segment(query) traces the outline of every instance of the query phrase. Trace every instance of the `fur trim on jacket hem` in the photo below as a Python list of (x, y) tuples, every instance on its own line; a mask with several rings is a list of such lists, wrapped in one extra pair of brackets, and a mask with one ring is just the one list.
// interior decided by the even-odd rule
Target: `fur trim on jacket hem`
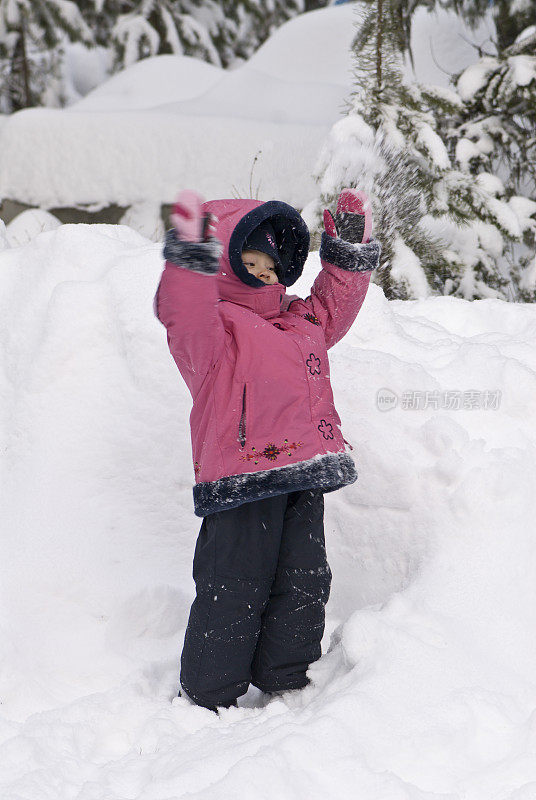
[(378, 240), (374, 239), (366, 243), (360, 243), (356, 244), (348, 242), (338, 237), (332, 237), (323, 231), (321, 240), (320, 257), (329, 263), (349, 271), (357, 271), (361, 272), (374, 270), (378, 266), (381, 253), (381, 246)]
[(198, 273), (208, 275), (216, 275), (219, 271), (219, 257), (221, 253), (221, 244), (218, 239), (212, 238), (203, 242), (195, 242), (183, 240), (178, 237), (174, 229), (170, 229), (166, 233), (165, 244), (163, 253), (165, 260), (177, 266), (183, 267)]
[(224, 477), (214, 481), (197, 483), (193, 488), (194, 510), (197, 516), (203, 517), (216, 512), (237, 507), (245, 503), (296, 491), (317, 488), (321, 488), (326, 493), (336, 490), (356, 481), (358, 476), (353, 459), (345, 453), (329, 453), (322, 456), (282, 467), (251, 473), (246, 473)]

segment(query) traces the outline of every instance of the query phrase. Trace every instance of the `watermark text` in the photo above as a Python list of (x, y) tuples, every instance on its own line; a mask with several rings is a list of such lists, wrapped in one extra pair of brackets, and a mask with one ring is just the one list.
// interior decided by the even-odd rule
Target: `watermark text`
[(406, 390), (398, 394), (389, 388), (383, 387), (376, 392), (376, 404), (378, 409), (382, 411), (388, 411), (398, 407), (403, 410), (499, 410), (501, 401), (501, 390), (496, 389), (490, 390), (446, 390), (442, 391)]

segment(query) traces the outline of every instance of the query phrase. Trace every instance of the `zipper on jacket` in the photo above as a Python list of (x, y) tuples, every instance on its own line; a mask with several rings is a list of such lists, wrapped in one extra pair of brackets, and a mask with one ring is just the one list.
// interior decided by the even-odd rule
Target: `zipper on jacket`
[(243, 389), (242, 406), (242, 411), (239, 424), (239, 441), (242, 448), (245, 444), (246, 440), (246, 386), (245, 384)]

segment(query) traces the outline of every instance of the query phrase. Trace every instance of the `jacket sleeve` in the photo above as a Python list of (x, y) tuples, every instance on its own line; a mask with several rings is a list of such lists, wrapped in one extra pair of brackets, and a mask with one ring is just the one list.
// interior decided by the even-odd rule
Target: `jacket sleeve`
[(290, 313), (312, 313), (320, 323), (323, 329), (328, 349), (335, 345), (348, 331), (353, 323), (364, 301), (370, 281), (372, 271), (378, 266), (381, 249), (379, 242), (374, 239), (364, 244), (352, 244), (341, 239), (331, 237), (323, 232), (320, 250), (322, 268), (315, 280), (309, 297), (305, 300), (295, 300), (289, 307)]
[(167, 338), (170, 351), (193, 397), (197, 394), (206, 376), (221, 354), (225, 345), (225, 333), (218, 308), (219, 299), (215, 277), (219, 271), (220, 242), (216, 239), (198, 243), (183, 241), (171, 229), (166, 235), (164, 251), (165, 265), (155, 297), (154, 308), (157, 317), (167, 329)]

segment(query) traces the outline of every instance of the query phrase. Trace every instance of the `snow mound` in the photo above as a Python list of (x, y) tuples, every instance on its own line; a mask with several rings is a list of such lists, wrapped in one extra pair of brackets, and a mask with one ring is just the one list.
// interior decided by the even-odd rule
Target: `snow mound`
[(255, 70), (247, 65), (225, 73), (222, 79), (202, 95), (190, 101), (161, 106), (158, 110), (185, 116), (232, 118), (238, 127), (243, 119), (283, 124), (318, 125), (325, 126), (328, 121), (337, 119), (341, 112), (348, 90), (347, 85), (290, 81), (271, 76)]
[(357, 4), (353, 3), (343, 8), (328, 7), (296, 16), (274, 31), (272, 35), (247, 62), (247, 66), (257, 71), (281, 80), (294, 80), (300, 83), (338, 85), (349, 86), (351, 82), (351, 71), (352, 59), (350, 49), (355, 32), (354, 25), (355, 16), (354, 9)]
[[(164, 329), (153, 316), (152, 301), (162, 267), (161, 247), (124, 226), (66, 225), (0, 254), (0, 507), (1, 529), (0, 796), (89, 800), (183, 797), (213, 800), (247, 794), (254, 800), (319, 800), (360, 797), (370, 800), (534, 800), (536, 787), (536, 541), (534, 536), (536, 461), (536, 309), (530, 305), (436, 297), (410, 302), (389, 302), (374, 284), (353, 327), (331, 354), (333, 388), (346, 437), (352, 444), (360, 478), (354, 485), (326, 496), (326, 547), (334, 575), (323, 658), (310, 669), (313, 686), (272, 700), (254, 690), (220, 717), (178, 699), (178, 659), (193, 589), (191, 563), (199, 524), (192, 507), (188, 393), (169, 354)], [(319, 267), (318, 253), (312, 253), (295, 291), (304, 297)]]
[(42, 232), (53, 230), (59, 227), (61, 223), (56, 217), (48, 212), (41, 209), (29, 209), (22, 212), (9, 223), (6, 230), (9, 246), (14, 247), (25, 245)]
[(205, 62), (188, 56), (170, 55), (163, 55), (145, 59), (123, 70), (110, 78), (80, 100), (69, 107), (70, 111), (114, 111), (142, 109), (177, 101), (189, 99), (205, 92), (222, 78), (223, 70)]

